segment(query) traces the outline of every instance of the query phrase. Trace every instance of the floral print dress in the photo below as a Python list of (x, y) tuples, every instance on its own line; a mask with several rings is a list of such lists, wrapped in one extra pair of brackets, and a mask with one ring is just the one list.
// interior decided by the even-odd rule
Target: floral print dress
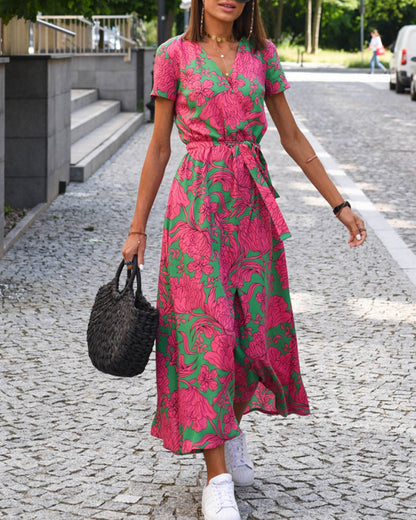
[(173, 100), (176, 126), (187, 150), (174, 178), (169, 197), (164, 225), (158, 293), (158, 307), (160, 311), (160, 329), (157, 341), (156, 358), (158, 401), (151, 433), (163, 440), (164, 447), (176, 453), (189, 453), (215, 447), (241, 433), (233, 411), (233, 402), (249, 402), (246, 413), (253, 410), (285, 416), (291, 413), (305, 415), (309, 414), (308, 401), (301, 378), (283, 242), (290, 234), (275, 199), (278, 195), (271, 184), (266, 164), (260, 149), (260, 141), (267, 127), (264, 105), (265, 97), (284, 91), (288, 86), (273, 43), (268, 42), (266, 50), (254, 52), (249, 40), (240, 40), (231, 74), (226, 78), (198, 42), (189, 42), (179, 35), (160, 46), (155, 57), (153, 95)]

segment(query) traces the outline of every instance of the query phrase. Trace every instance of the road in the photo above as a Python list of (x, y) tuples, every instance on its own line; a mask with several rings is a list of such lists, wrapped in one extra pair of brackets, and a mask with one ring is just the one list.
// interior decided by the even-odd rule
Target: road
[[(200, 502), (205, 473), (201, 455), (177, 457), (165, 450), (149, 433), (155, 406), (154, 354), (144, 374), (134, 379), (118, 379), (98, 373), (89, 362), (86, 346), (86, 327), (96, 288), (113, 277), (133, 211), (139, 173), (153, 128), (147, 124), (85, 184), (71, 184), (0, 261), (1, 348), (0, 384), (0, 517), (13, 520), (202, 520)], [(253, 413), (242, 422), (257, 471), (254, 487), (236, 491), (242, 520), (408, 520), (416, 515), (415, 432), (416, 358), (415, 354), (416, 288), (409, 277), (412, 268), (402, 269), (375, 229), (368, 225), (369, 239), (361, 249), (349, 250), (346, 232), (291, 159), (281, 149), (276, 131), (270, 128), (261, 145), (293, 237), (285, 242), (304, 379), (313, 411), (309, 417), (275, 418)], [(319, 148), (335, 179), (352, 192), (351, 200), (377, 224), (385, 218), (414, 252), (415, 221), (414, 170), (410, 150), (414, 150), (416, 103), (386, 90), (385, 78), (291, 70), (287, 73), (293, 85), (287, 96), (300, 122)], [(170, 183), (184, 150), (175, 133), (172, 156), (148, 225), (148, 248), (144, 275), (145, 295), (155, 301), (162, 221)]]
[(340, 165), (364, 192), (412, 251), (416, 254), (416, 102), (411, 101), (408, 93), (399, 95), (389, 89), (389, 75), (377, 74), (337, 72), (315, 72), (310, 69), (300, 70), (289, 65), (286, 72), (293, 88), (288, 91), (289, 102), (299, 118), (319, 140), (328, 152), (335, 156)]

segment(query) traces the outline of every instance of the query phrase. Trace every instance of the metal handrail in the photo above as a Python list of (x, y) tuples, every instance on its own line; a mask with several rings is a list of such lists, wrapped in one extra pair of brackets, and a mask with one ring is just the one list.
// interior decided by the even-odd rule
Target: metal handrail
[[(114, 30), (107, 27), (103, 27), (95, 22), (101, 20), (110, 20), (115, 18), (121, 20), (126, 20), (131, 19), (131, 15), (95, 15), (91, 17), (92, 22), (81, 15), (59, 15), (59, 18), (63, 20), (73, 20), (75, 19), (89, 26), (98, 27), (99, 30), (106, 34), (111, 34), (116, 38), (125, 42), (130, 45), (137, 46), (137, 42), (131, 39), (117, 33)], [(40, 19), (45, 20), (52, 19), (56, 19), (57, 17), (53, 15), (40, 15)], [(49, 23), (48, 21), (43, 23)]]
[[(105, 33), (106, 32), (112, 34), (118, 39), (125, 41), (130, 44), (135, 45), (137, 45), (137, 42), (134, 41), (116, 33), (116, 32), (111, 29), (105, 28), (107, 27), (102, 27), (99, 25), (97, 25), (98, 29), (104, 32)], [(120, 18), (122, 17), (117, 17)]]
[[(130, 19), (132, 15), (120, 15), (116, 14), (118, 15), (94, 15), (90, 18), (95, 19), (115, 19), (113, 18), (122, 19)], [(91, 24), (83, 15), (59, 15), (59, 18), (64, 19), (77, 19), (85, 22)], [(58, 15), (40, 15), (41, 18), (46, 20), (49, 19), (56, 19)]]
[(76, 35), (76, 33), (72, 31), (65, 29), (56, 25), (45, 21), (39, 18), (37, 18), (36, 22), (54, 30), (57, 31), (64, 33), (73, 37), (77, 36)]
[(113, 18), (122, 19), (130, 19), (131, 17), (131, 15), (120, 15), (116, 14), (118, 15), (93, 15), (92, 17), (93, 21), (95, 19), (115, 19)]
[(115, 15), (95, 16), (87, 19), (82, 15), (44, 15), (39, 13), (33, 22), (15, 18), (8, 25), (3, 27), (0, 42), (0, 53), (15, 54), (40, 54), (45, 53), (50, 54), (67, 53), (78, 54), (95, 53), (99, 54), (114, 53), (126, 54), (130, 56), (131, 50), (142, 43), (142, 32), (138, 29), (140, 24), (133, 15)]
[[(61, 19), (76, 19), (83, 22), (84, 23), (89, 25), (93, 25), (93, 23), (91, 22), (83, 16), (81, 15), (59, 15), (60, 20)], [(58, 17), (55, 15), (40, 15), (37, 17), (43, 19), (41, 20), (55, 19)]]

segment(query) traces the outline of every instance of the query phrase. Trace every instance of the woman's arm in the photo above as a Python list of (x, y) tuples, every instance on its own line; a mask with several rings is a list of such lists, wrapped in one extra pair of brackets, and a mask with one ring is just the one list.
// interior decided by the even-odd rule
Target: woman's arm
[(166, 166), (170, 157), (170, 139), (173, 123), (174, 102), (164, 98), (157, 97), (155, 100), (155, 117), (153, 133), (146, 155), (140, 179), (135, 211), (131, 224), (129, 235), (122, 249), (122, 253), (126, 261), (131, 261), (134, 255), (138, 254), (138, 263), (143, 265), (146, 239), (144, 234), (148, 218), (160, 185), (163, 178)]
[[(328, 176), (321, 162), (315, 155), (313, 148), (298, 127), (295, 121), (292, 113), (289, 107), (284, 93), (278, 93), (267, 98), (266, 103), (271, 116), (279, 133), (282, 145), (287, 152), (301, 168), (307, 177), (331, 206), (333, 209), (345, 201), (336, 187)], [(349, 243), (352, 248), (362, 244), (366, 237), (366, 231), (359, 231), (364, 229), (364, 223), (361, 218), (352, 212), (350, 208), (345, 207), (337, 215), (340, 220), (348, 229), (350, 233)]]

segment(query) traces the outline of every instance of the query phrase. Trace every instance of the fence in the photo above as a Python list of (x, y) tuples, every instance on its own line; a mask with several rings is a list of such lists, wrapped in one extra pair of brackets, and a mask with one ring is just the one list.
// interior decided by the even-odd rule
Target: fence
[(6, 55), (26, 54), (89, 53), (127, 53), (130, 48), (145, 43), (145, 31), (143, 22), (130, 15), (110, 16), (93, 16), (90, 21), (82, 16), (47, 16), (39, 15), (36, 22), (32, 22), (14, 18), (6, 25), (1, 21), (0, 29), (1, 33), (1, 54)]

